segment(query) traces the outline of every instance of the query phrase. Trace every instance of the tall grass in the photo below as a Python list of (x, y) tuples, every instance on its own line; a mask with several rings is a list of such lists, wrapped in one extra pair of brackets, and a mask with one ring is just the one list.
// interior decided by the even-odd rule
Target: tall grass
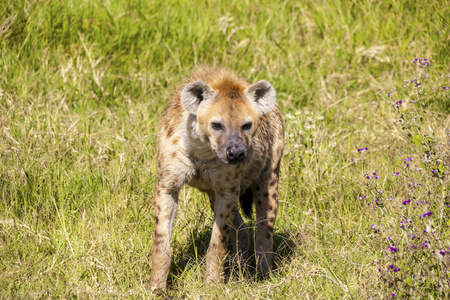
[[(204, 257), (211, 229), (212, 215), (204, 195), (186, 186), (181, 193), (173, 243), (173, 263), (169, 278), (169, 296), (193, 298), (361, 298), (446, 296), (432, 284), (448, 284), (448, 274), (438, 281), (401, 270), (390, 277), (383, 272), (391, 265), (386, 237), (397, 237), (397, 241), (410, 242), (403, 230), (421, 230), (428, 225), (443, 246), (448, 244), (448, 185), (416, 172), (410, 176), (427, 188), (402, 188), (408, 181), (391, 175), (403, 169), (403, 158), (414, 157), (414, 168), (421, 168), (426, 149), (416, 146), (417, 135), (432, 137), (435, 149), (441, 149), (439, 158), (445, 168), (439, 174), (446, 183), (448, 164), (445, 156), (448, 140), (444, 130), (449, 128), (450, 95), (443, 87), (449, 87), (450, 5), (444, 1), (302, 1), (60, 1), (16, 1), (0, 0), (0, 295), (4, 298), (97, 298), (120, 297), (143, 298), (151, 296), (144, 288), (150, 273), (150, 259), (153, 229), (153, 197), (156, 180), (155, 143), (159, 115), (180, 81), (200, 64), (218, 64), (232, 68), (251, 82), (265, 78), (277, 88), (279, 102), (287, 121), (286, 150), (282, 165), (280, 191), (280, 208), (275, 230), (277, 271), (270, 278), (258, 279), (253, 272), (254, 257), (250, 258), (247, 268), (241, 269), (228, 262), (225, 285), (204, 285)], [(410, 135), (397, 121), (409, 113), (409, 106), (391, 107), (400, 100), (412, 100), (406, 95), (390, 98), (386, 94), (392, 89), (402, 90), (403, 80), (417, 76), (416, 56), (430, 60), (426, 90), (421, 96), (422, 126)], [(413, 195), (417, 198), (426, 191), (439, 192), (439, 197), (429, 197), (427, 207), (434, 208), (430, 224), (418, 219), (407, 229), (399, 227), (407, 217), (398, 206)], [(435, 252), (413, 253), (397, 245), (394, 260), (422, 269), (442, 271), (448, 262)], [(402, 200), (388, 201), (374, 210), (377, 189)], [(377, 176), (375, 190), (368, 187), (365, 176)], [(367, 147), (369, 151), (361, 153), (356, 150)]]

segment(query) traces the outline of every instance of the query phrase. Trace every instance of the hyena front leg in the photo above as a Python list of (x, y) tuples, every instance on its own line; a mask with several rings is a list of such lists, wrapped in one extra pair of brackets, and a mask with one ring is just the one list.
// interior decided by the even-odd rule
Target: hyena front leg
[(223, 281), (223, 266), (222, 264), (227, 251), (227, 243), (230, 233), (230, 228), (236, 213), (238, 200), (238, 192), (230, 189), (224, 192), (215, 192), (214, 211), (214, 220), (212, 234), (210, 244), (207, 251), (206, 260), (206, 283)]
[(255, 199), (257, 227), (256, 240), (257, 271), (263, 273), (269, 273), (272, 269), (273, 243), (273, 231), (278, 209), (278, 179), (279, 167), (274, 170), (269, 170), (265, 175), (262, 181), (256, 185), (255, 190), (256, 194)]
[(240, 264), (244, 264), (248, 256), (249, 244), (249, 234), (248, 227), (242, 218), (238, 210), (237, 210), (234, 217), (233, 222), (233, 226), (231, 226), (230, 234), (230, 238), (233, 246), (233, 249), (237, 256)]
[(171, 257), (170, 244), (178, 202), (178, 192), (172, 192), (169, 190), (164, 189), (158, 186), (156, 191), (155, 208), (155, 235), (152, 253), (152, 268), (148, 288), (152, 289), (165, 290), (167, 283), (167, 278), (171, 262)]

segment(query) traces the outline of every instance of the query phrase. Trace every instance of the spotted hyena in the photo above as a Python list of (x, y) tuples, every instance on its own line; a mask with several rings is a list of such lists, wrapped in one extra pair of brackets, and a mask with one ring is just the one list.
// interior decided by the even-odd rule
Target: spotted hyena
[(266, 273), (271, 271), (273, 248), (273, 230), (278, 208), (278, 184), (281, 158), (284, 146), (284, 123), (279, 108), (276, 103), (276, 91), (265, 79), (251, 85), (231, 71), (219, 68), (204, 68), (183, 83), (166, 107), (161, 122), (157, 145), (157, 171), (158, 177), (155, 204), (155, 234), (152, 257), (152, 266), (149, 287), (164, 290), (171, 262), (170, 244), (178, 202), (179, 190), (185, 183), (207, 193), (214, 213), (212, 235), (206, 256), (206, 282), (215, 282), (223, 280), (222, 263), (227, 251), (227, 241), (230, 236), (234, 249), (243, 256), (247, 255), (249, 243), (249, 232), (237, 208), (239, 199), (244, 212), (249, 215), (252, 209), (252, 201), (255, 205), (257, 225), (256, 240), (257, 268), (259, 272)]

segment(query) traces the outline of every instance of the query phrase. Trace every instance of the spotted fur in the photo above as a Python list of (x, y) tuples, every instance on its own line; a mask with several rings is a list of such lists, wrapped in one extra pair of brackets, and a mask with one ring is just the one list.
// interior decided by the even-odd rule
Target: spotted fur
[(222, 263), (227, 251), (227, 242), (230, 237), (235, 250), (244, 258), (248, 255), (249, 237), (248, 229), (238, 210), (239, 197), (247, 214), (251, 213), (251, 203), (254, 202), (257, 224), (256, 240), (257, 268), (259, 272), (267, 273), (271, 271), (273, 250), (273, 230), (278, 208), (278, 187), (280, 164), (284, 146), (284, 123), (276, 101), (275, 90), (267, 81), (262, 80), (254, 84), (250, 84), (229, 70), (218, 68), (203, 68), (183, 83), (168, 104), (163, 114), (158, 137), (157, 168), (158, 176), (155, 201), (155, 234), (152, 257), (152, 268), (149, 284), (149, 288), (165, 290), (171, 259), (170, 243), (177, 207), (179, 190), (185, 183), (208, 194), (214, 214), (213, 230), (206, 256), (206, 282), (215, 282), (223, 280), (223, 272)]

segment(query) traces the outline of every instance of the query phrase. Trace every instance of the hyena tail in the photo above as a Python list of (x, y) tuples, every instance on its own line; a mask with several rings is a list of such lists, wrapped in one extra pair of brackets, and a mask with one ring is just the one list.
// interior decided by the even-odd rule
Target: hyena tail
[(251, 218), (252, 213), (253, 195), (251, 188), (248, 188), (240, 197), (239, 202), (240, 200), (240, 205), (245, 215), (249, 218)]

